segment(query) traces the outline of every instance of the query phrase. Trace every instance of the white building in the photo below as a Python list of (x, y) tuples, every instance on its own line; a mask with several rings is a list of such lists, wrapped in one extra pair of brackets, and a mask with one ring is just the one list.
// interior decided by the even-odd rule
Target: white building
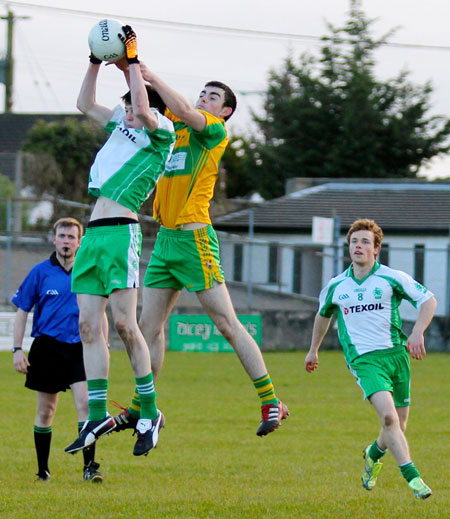
[[(346, 233), (352, 222), (360, 217), (374, 219), (384, 230), (383, 247), (379, 258), (382, 263), (407, 272), (433, 292), (438, 300), (437, 316), (450, 315), (450, 181), (427, 182), (423, 180), (317, 179), (290, 179), (286, 196), (262, 203), (252, 208), (229, 214), (215, 219), (214, 226), (219, 233), (223, 265), (227, 279), (246, 282), (284, 293), (295, 293), (317, 297), (321, 288), (334, 274), (343, 270), (349, 263), (346, 246)], [(336, 233), (336, 247), (312, 243), (312, 222), (314, 217), (337, 218), (340, 222), (340, 232)], [(412, 320), (417, 313), (409, 303), (403, 303), (401, 309), (403, 318)]]

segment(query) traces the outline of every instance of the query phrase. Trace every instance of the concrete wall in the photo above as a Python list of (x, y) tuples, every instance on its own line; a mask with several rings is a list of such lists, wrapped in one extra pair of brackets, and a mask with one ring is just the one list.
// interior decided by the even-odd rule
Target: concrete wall
[[(309, 349), (311, 338), (313, 323), (313, 318), (296, 313), (290, 312), (280, 312), (267, 311), (262, 312), (263, 320), (263, 350), (268, 351), (305, 350)], [(427, 351), (442, 352), (450, 352), (450, 323), (447, 319), (440, 317), (436, 317), (432, 322), (425, 334), (425, 344)], [(324, 340), (322, 348), (327, 349), (340, 349), (336, 328), (332, 326)], [(404, 321), (403, 331), (407, 334), (411, 332), (414, 322), (410, 321)]]

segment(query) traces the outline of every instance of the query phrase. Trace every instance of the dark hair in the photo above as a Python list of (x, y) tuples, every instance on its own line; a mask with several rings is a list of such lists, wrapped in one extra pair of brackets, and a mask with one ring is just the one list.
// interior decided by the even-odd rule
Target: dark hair
[(83, 225), (77, 220), (73, 218), (69, 217), (64, 217), (59, 219), (54, 223), (53, 228), (53, 235), (55, 236), (57, 232), (57, 228), (60, 227), (70, 227), (74, 226), (78, 228), (79, 234), (78, 238), (81, 239), (81, 238), (83, 234)]
[[(147, 83), (145, 86), (147, 93), (150, 107), (157, 109), (163, 115), (166, 109), (166, 105), (160, 96), (152, 86)], [(131, 105), (132, 103), (131, 95), (131, 91), (129, 91), (120, 98), (127, 104)]]
[(225, 93), (224, 98), (224, 102), (223, 107), (232, 107), (232, 113), (224, 118), (224, 120), (228, 120), (233, 114), (236, 109), (237, 103), (236, 97), (233, 91), (225, 84), (221, 82), (217, 81), (211, 81), (206, 83), (205, 87), (216, 87), (222, 89)]

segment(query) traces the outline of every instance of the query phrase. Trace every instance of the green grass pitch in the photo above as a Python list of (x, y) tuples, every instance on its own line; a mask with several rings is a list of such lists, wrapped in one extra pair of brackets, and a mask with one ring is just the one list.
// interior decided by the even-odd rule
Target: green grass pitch
[[(158, 447), (146, 457), (138, 458), (132, 456), (134, 441), (130, 431), (112, 434), (100, 439), (97, 445), (97, 457), (105, 478), (102, 486), (82, 481), (82, 455), (65, 455), (64, 449), (77, 435), (76, 416), (70, 392), (61, 395), (54, 426), (50, 468), (53, 476), (49, 483), (35, 483), (36, 462), (33, 441), (35, 394), (23, 387), (24, 377), (13, 370), (11, 352), (0, 354), (1, 377), (0, 464), (0, 518), (5, 519), (111, 519), (158, 518), (285, 519), (446, 518), (450, 509), (449, 447), (450, 443), (450, 354), (429, 354), (423, 362), (413, 361), (412, 404), (407, 434), (414, 462), (434, 494), (426, 501), (414, 500), (390, 453), (384, 459), (384, 467), (375, 489), (369, 493), (361, 487), (360, 478), (363, 465), (362, 449), (375, 439), (379, 428), (377, 418), (349, 373), (340, 352), (321, 352), (319, 371), (308, 375), (303, 368), (305, 352), (264, 354), (278, 396), (289, 406), (291, 414), (279, 430), (262, 439), (255, 434), (260, 418), (259, 403), (252, 385), (234, 354), (168, 353), (163, 371), (157, 382), (158, 404), (166, 415), (166, 427), (162, 430)], [(132, 373), (125, 352), (112, 351), (109, 398), (127, 405), (134, 389)], [(116, 413), (115, 408), (109, 405), (109, 412)]]

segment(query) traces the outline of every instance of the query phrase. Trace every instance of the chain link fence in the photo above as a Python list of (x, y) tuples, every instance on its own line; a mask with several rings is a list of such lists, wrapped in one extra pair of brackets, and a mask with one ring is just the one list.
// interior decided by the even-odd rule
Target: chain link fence
[[(313, 244), (309, 241), (274, 235), (270, 238), (249, 237), (248, 233), (234, 234), (218, 232), (220, 242), (222, 264), (227, 280), (247, 285), (247, 308), (255, 309), (252, 295), (253, 289), (261, 288), (280, 294), (294, 294), (317, 298), (321, 288), (335, 273), (337, 257), (339, 272), (347, 267), (350, 262), (344, 238), (340, 240), (338, 250), (325, 246)], [(86, 227), (92, 209), (91, 205), (61, 200), (27, 198), (14, 201), (0, 198), (0, 303), (7, 307), (12, 296), (24, 277), (35, 264), (47, 258), (53, 250), (51, 229), (54, 218), (62, 216), (76, 216)], [(396, 269), (404, 270), (436, 294), (439, 303), (438, 314), (444, 316), (450, 314), (450, 249), (448, 239), (433, 240), (423, 235), (407, 245), (405, 239), (387, 240), (380, 254), (380, 261)], [(139, 216), (144, 236), (143, 249), (141, 260), (143, 271), (148, 263), (159, 226), (149, 214)], [(145, 205), (151, 210), (151, 201)]]

